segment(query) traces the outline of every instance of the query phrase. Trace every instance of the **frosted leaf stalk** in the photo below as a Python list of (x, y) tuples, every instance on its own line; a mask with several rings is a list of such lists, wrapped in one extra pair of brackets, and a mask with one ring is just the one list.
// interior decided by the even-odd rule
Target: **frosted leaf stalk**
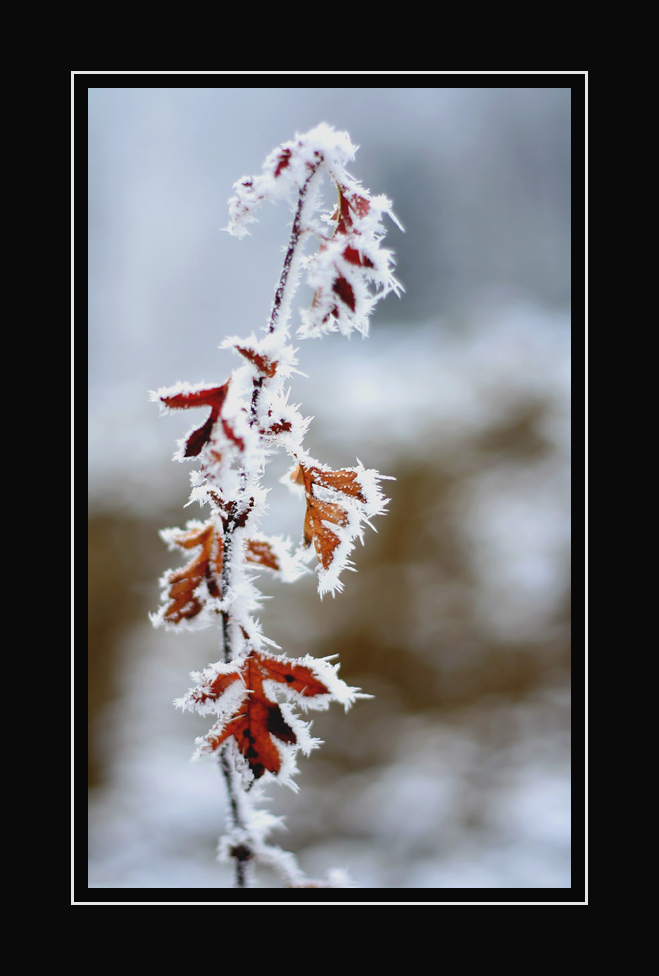
[[(206, 520), (189, 520), (185, 529), (165, 529), (161, 535), (170, 548), (188, 557), (185, 565), (162, 576), (162, 607), (151, 617), (155, 625), (179, 630), (214, 625), (221, 631), (221, 660), (192, 675), (195, 686), (174, 704), (214, 716), (210, 731), (197, 740), (195, 758), (216, 757), (228, 789), (231, 824), (219, 847), (219, 857), (235, 862), (235, 887), (250, 887), (257, 862), (276, 868), (288, 887), (347, 887), (352, 883), (338, 871), (321, 881), (306, 880), (293, 856), (266, 841), (278, 821), (257, 806), (263, 787), (271, 778), (295, 788), (296, 753), (307, 754), (320, 744), (298, 713), (327, 708), (332, 700), (349, 708), (363, 694), (338, 678), (338, 666), (329, 659), (288, 659), (263, 633), (256, 615), (262, 601), (254, 580), (264, 570), (289, 583), (308, 571), (307, 562), (316, 555), (319, 595), (339, 592), (356, 538), (363, 542), (363, 525), (385, 511), (387, 501), (380, 487), (384, 477), (360, 464), (336, 471), (309, 456), (302, 444), (309, 422), (289, 400), (288, 381), (298, 362), (290, 341), (292, 301), (303, 273), (315, 294), (310, 308), (302, 311), (298, 337), (318, 337), (333, 331), (368, 334), (369, 317), (378, 299), (403, 290), (394, 277), (392, 253), (381, 247), (384, 215), (398, 223), (385, 196), (372, 196), (344, 169), (356, 152), (347, 135), (322, 125), (271, 152), (259, 175), (238, 180), (229, 204), (228, 233), (243, 239), (264, 201), (288, 203), (293, 212), (291, 234), (268, 322), (260, 336), (226, 338), (223, 347), (232, 349), (240, 363), (223, 385), (179, 383), (151, 394), (164, 411), (205, 409), (206, 417), (179, 442), (176, 461), (195, 460), (190, 501), (198, 503), (208, 511)], [(305, 511), (301, 545), (262, 533), (261, 522), (266, 511), (266, 492), (261, 483), (266, 461), (274, 449), (286, 450), (293, 464), (286, 483), (304, 499)], [(338, 198), (331, 213), (319, 213), (321, 180), (331, 178)], [(314, 254), (303, 253), (310, 242), (318, 242)]]

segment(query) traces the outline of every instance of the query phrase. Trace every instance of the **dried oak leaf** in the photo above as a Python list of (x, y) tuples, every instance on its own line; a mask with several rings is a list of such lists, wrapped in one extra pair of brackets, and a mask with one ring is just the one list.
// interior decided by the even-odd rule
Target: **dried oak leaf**
[(223, 557), (223, 539), (216, 531), (212, 521), (204, 525), (169, 537), (172, 542), (184, 549), (200, 547), (200, 551), (186, 566), (167, 574), (168, 596), (171, 601), (164, 612), (165, 621), (176, 624), (185, 619), (191, 619), (199, 614), (203, 606), (197, 591), (201, 582), (205, 579), (208, 591), (212, 597), (220, 597), (220, 585)]
[(245, 546), (245, 558), (246, 562), (264, 566), (275, 571), (280, 571), (282, 567), (271, 544), (265, 540), (257, 539), (251, 539), (246, 541)]
[(232, 682), (241, 679), (248, 690), (248, 697), (238, 707), (238, 713), (226, 724), (222, 723), (202, 738), (201, 752), (214, 752), (232, 735), (235, 739), (239, 750), (246, 759), (255, 778), (260, 778), (266, 770), (276, 775), (281, 770), (281, 756), (273, 738), (287, 744), (297, 744), (296, 733), (285, 720), (279, 705), (267, 697), (263, 685), (264, 679), (270, 679), (286, 685), (305, 697), (329, 694), (329, 690), (316, 676), (310, 668), (284, 659), (276, 659), (252, 651), (238, 672), (220, 674), (212, 684), (193, 690), (189, 698), (199, 705), (220, 697)]
[(300, 462), (291, 475), (291, 480), (304, 487), (306, 500), (306, 510), (304, 526), (304, 543), (307, 547), (313, 541), (318, 558), (323, 568), (327, 571), (332, 561), (335, 550), (341, 541), (338, 535), (323, 523), (328, 522), (345, 528), (350, 520), (348, 511), (340, 504), (319, 499), (314, 492), (315, 485), (336, 491), (362, 502), (366, 502), (356, 471), (347, 469), (336, 471), (328, 471), (315, 466), (306, 467)]

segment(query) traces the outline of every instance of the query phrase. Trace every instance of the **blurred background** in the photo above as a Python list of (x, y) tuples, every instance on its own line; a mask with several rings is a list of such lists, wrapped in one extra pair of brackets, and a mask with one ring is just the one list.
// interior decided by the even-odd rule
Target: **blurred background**
[[(147, 615), (159, 605), (158, 577), (183, 562), (160, 541), (158, 531), (206, 514), (188, 502), (190, 466), (170, 461), (190, 422), (186, 414), (161, 418), (147, 391), (184, 381), (223, 383), (238, 362), (218, 346), (227, 335), (248, 335), (266, 323), (289, 231), (290, 212), (266, 204), (250, 237), (238, 242), (224, 231), (233, 182), (258, 171), (270, 150), (323, 121), (348, 134), (360, 148), (350, 172), (374, 193), (387, 194), (406, 234), (390, 223), (386, 245), (394, 250), (405, 295), (379, 303), (367, 341), (335, 335), (299, 343), (300, 370), (290, 398), (313, 420), (305, 447), (334, 468), (361, 462), (397, 479), (384, 483), (392, 502), (354, 553), (357, 574), (345, 574), (345, 592), (319, 601), (312, 575), (291, 586), (263, 577), (262, 629), (290, 656), (340, 654), (342, 678), (375, 696), (344, 714), (339, 705), (310, 717), (324, 746), (299, 760), (299, 794), (271, 783), (267, 808), (287, 823), (271, 840), (294, 852), (313, 878), (340, 866), (365, 888), (570, 888), (570, 801), (569, 704), (570, 88), (211, 88), (90, 88), (89, 94), (89, 887), (227, 888), (231, 872), (213, 858), (227, 815), (223, 781), (213, 762), (190, 764), (194, 738), (207, 730), (209, 719), (177, 711), (171, 702), (191, 687), (190, 673), (221, 657), (214, 631), (172, 633), (153, 629)], [(278, 482), (290, 465), (284, 456), (269, 464), (270, 514), (262, 530), (301, 538), (304, 504)], [(266, 870), (257, 879), (263, 888), (282, 887)], [(311, 297), (301, 288), (297, 308)]]

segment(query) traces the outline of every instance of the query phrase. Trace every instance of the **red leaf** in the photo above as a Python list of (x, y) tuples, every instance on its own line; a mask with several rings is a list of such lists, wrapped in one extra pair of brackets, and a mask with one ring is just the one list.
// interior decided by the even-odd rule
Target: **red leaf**
[(368, 257), (363, 255), (355, 248), (347, 246), (343, 253), (343, 257), (349, 262), (356, 265), (371, 268), (375, 267), (373, 263)]
[(350, 202), (351, 206), (360, 217), (364, 217), (369, 212), (370, 206), (370, 200), (355, 193), (351, 195)]
[(263, 355), (258, 353), (254, 350), (247, 347), (236, 346), (235, 348), (246, 358), (256, 366), (266, 377), (271, 378), (274, 376), (278, 365), (278, 361), (274, 361)]
[(332, 219), (337, 219), (337, 223), (336, 232), (342, 234), (347, 235), (352, 225), (352, 217), (350, 213), (349, 203), (346, 197), (343, 193), (341, 187), (339, 187), (339, 205)]
[(354, 292), (351, 285), (343, 276), (339, 275), (332, 285), (332, 289), (347, 306), (354, 312), (356, 305)]
[(291, 149), (287, 148), (282, 151), (282, 152), (278, 158), (278, 163), (274, 173), (275, 178), (279, 177), (279, 176), (284, 168), (288, 167), (291, 154)]
[(263, 435), (268, 435), (273, 436), (285, 432), (290, 432), (292, 429), (291, 421), (283, 420), (272, 423), (269, 427), (260, 429), (259, 432)]
[(225, 530), (229, 519), (237, 526), (241, 528), (245, 526), (250, 513), (254, 507), (255, 501), (254, 497), (250, 497), (249, 501), (243, 505), (242, 509), (238, 515), (234, 514), (235, 501), (228, 501), (224, 506), (227, 513), (227, 518), (224, 520)]
[[(205, 445), (211, 438), (213, 427), (217, 420), (227, 395), (230, 379), (223, 386), (191, 391), (186, 391), (170, 396), (164, 396), (159, 399), (170, 409), (185, 409), (194, 407), (211, 406), (211, 414), (203, 425), (188, 435), (183, 456), (188, 457), (195, 457), (199, 455)], [(244, 447), (241, 442), (239, 446)]]
[(195, 457), (199, 455), (204, 446), (210, 439), (212, 431), (216, 418), (215, 411), (212, 411), (208, 419), (201, 428), (196, 429), (187, 438), (183, 457)]
[(197, 390), (185, 391), (179, 393), (172, 396), (162, 396), (160, 399), (166, 406), (172, 409), (184, 409), (192, 407), (206, 406), (210, 406), (214, 409), (219, 411), (225, 400), (230, 380), (222, 386)]
[[(256, 780), (267, 770), (276, 775), (281, 770), (281, 757), (274, 739), (287, 744), (295, 744), (297, 740), (296, 734), (285, 720), (279, 705), (267, 697), (263, 687), (263, 680), (268, 678), (287, 685), (307, 697), (329, 693), (327, 687), (318, 680), (311, 669), (294, 663), (260, 655), (253, 651), (246, 659), (239, 673), (220, 676), (219, 686), (224, 690), (240, 676), (249, 691), (247, 700), (237, 707), (239, 712), (225, 725), (208, 733), (204, 739), (213, 752), (230, 737), (234, 737), (240, 751), (247, 761)], [(205, 700), (221, 695), (221, 691), (216, 695), (203, 689)], [(195, 689), (189, 697), (195, 700), (194, 695), (199, 690)]]

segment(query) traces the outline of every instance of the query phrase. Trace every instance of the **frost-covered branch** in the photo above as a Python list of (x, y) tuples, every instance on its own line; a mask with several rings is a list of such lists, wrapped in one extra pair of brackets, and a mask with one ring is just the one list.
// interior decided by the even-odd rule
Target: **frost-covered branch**
[[(294, 213), (291, 235), (264, 336), (232, 337), (224, 342), (242, 361), (223, 385), (181, 383), (150, 395), (166, 411), (203, 408), (210, 412), (201, 426), (195, 426), (179, 444), (175, 460), (197, 459), (199, 467), (192, 475), (191, 499), (210, 509), (206, 521), (190, 520), (184, 530), (164, 529), (161, 536), (171, 549), (188, 551), (188, 563), (162, 577), (163, 601), (152, 622), (172, 629), (216, 625), (222, 633), (222, 659), (194, 676), (195, 686), (174, 704), (215, 716), (210, 732), (198, 739), (195, 757), (217, 756), (228, 790), (231, 826), (220, 844), (219, 856), (235, 861), (237, 887), (249, 887), (252, 867), (258, 862), (275, 867), (290, 887), (346, 886), (350, 883), (336, 872), (322, 883), (306, 880), (293, 856), (265, 842), (277, 819), (258, 809), (257, 800), (262, 784), (273, 778), (295, 789), (296, 752), (308, 753), (319, 744), (297, 712), (325, 708), (334, 700), (348, 707), (364, 695), (338, 678), (338, 664), (309, 657), (295, 660), (274, 652), (255, 615), (261, 605), (254, 574), (266, 570), (291, 583), (307, 570), (304, 562), (316, 552), (319, 595), (342, 590), (341, 576), (357, 538), (363, 542), (363, 523), (386, 510), (378, 473), (361, 465), (335, 471), (310, 457), (302, 445), (309, 423), (289, 401), (288, 381), (298, 361), (289, 342), (291, 305), (302, 271), (315, 292), (311, 308), (302, 313), (298, 336), (313, 337), (337, 330), (367, 334), (369, 317), (376, 302), (390, 292), (402, 289), (392, 274), (392, 254), (381, 247), (383, 215), (394, 218), (386, 197), (373, 197), (344, 170), (355, 151), (347, 135), (323, 125), (272, 152), (259, 176), (241, 179), (229, 204), (229, 233), (242, 239), (262, 202), (288, 201)], [(267, 458), (274, 448), (286, 450), (294, 464), (287, 483), (303, 497), (306, 505), (301, 544), (296, 551), (290, 541), (261, 533), (266, 494), (261, 482)], [(332, 178), (338, 195), (335, 211), (316, 218), (322, 177)], [(304, 246), (310, 239), (318, 241), (318, 252), (304, 256)]]

